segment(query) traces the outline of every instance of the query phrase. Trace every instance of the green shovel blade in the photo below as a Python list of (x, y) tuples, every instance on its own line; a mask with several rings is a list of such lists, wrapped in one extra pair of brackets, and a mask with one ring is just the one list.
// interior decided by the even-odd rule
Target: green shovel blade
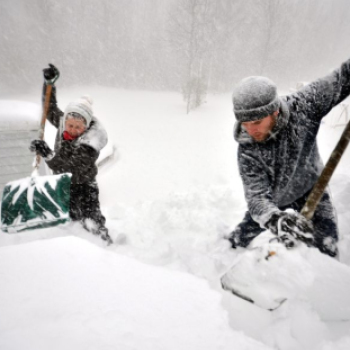
[(40, 228), (45, 228), (55, 226), (69, 221), (70, 195), (70, 190), (71, 174), (62, 174), (60, 175), (30, 177), (9, 183), (4, 188), (1, 207), (1, 229), (5, 232), (11, 233)]

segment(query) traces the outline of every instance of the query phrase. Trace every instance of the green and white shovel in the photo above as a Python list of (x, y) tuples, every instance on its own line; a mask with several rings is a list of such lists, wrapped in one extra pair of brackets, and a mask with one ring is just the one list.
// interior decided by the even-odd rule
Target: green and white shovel
[[(71, 174), (66, 174), (43, 176), (38, 176), (38, 170), (40, 163), (41, 156), (36, 156), (35, 165), (34, 170), (31, 177), (20, 179), (6, 184), (3, 193), (1, 207), (1, 228), (3, 232), (14, 233), (34, 229), (52, 227), (69, 221), (70, 193)], [(43, 140), (45, 126), (51, 95), (53, 82), (47, 85), (45, 96), (45, 100), (39, 133), (39, 139)]]

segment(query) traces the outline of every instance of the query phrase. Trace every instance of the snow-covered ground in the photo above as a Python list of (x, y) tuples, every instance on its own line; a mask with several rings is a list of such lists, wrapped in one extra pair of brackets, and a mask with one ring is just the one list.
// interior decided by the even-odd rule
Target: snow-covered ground
[[(120, 243), (106, 248), (103, 242), (86, 232), (76, 222), (64, 226), (10, 235), (0, 232), (0, 348), (5, 349), (151, 349), (220, 349), (343, 350), (350, 348), (350, 319), (330, 319), (314, 304), (336, 305), (333, 296), (320, 292), (316, 297), (290, 299), (273, 313), (234, 296), (221, 288), (220, 279), (241, 252), (232, 250), (224, 238), (241, 219), (246, 207), (236, 163), (236, 145), (232, 137), (234, 120), (230, 95), (209, 96), (205, 105), (187, 116), (180, 95), (174, 93), (118, 90), (111, 88), (85, 87), (58, 90), (59, 104), (63, 109), (70, 101), (88, 93), (94, 100), (95, 115), (103, 122), (116, 149), (114, 160), (102, 166), (98, 178), (100, 186), (102, 208), (112, 237)], [(348, 276), (350, 269), (350, 233), (348, 229), (350, 214), (348, 203), (350, 192), (350, 149), (345, 154), (332, 180), (331, 187), (339, 218), (340, 234), (340, 263), (319, 264), (326, 270), (325, 278), (333, 272), (339, 277)], [(319, 140), (321, 153), (326, 160), (344, 128), (337, 121), (337, 110), (322, 125)], [(301, 276), (299, 286), (318, 275), (310, 268), (313, 254), (294, 255), (283, 255), (296, 264), (292, 274)], [(39, 91), (37, 95), (13, 96), (13, 99), (40, 103)], [(332, 286), (345, 301), (350, 285)], [(47, 141), (53, 145), (53, 128), (47, 127)], [(309, 265), (303, 271), (303, 261)]]

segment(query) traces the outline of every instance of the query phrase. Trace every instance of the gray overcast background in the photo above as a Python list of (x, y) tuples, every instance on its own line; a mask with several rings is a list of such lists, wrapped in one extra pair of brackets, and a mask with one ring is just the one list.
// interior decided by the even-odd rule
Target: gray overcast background
[(241, 78), (250, 75), (265, 75), (274, 80), (280, 88), (294, 87), (298, 81), (307, 81), (324, 75), (350, 56), (350, 0), (61, 0), (0, 0), (0, 94), (4, 95), (13, 92), (24, 92), (41, 86), (41, 69), (51, 62), (58, 66), (65, 79), (60, 79), (60, 85), (93, 84), (135, 89), (189, 91), (189, 86), (194, 86), (204, 92), (229, 92)]

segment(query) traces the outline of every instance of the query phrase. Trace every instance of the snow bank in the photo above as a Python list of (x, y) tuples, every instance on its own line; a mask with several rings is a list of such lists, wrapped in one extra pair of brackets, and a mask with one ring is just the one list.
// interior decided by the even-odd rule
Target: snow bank
[(41, 115), (41, 106), (35, 103), (31, 102), (20, 101), (14, 100), (0, 100), (0, 131), (7, 130), (5, 131), (26, 130), (38, 130), (40, 125)]
[(76, 237), (65, 237), (0, 248), (0, 273), (2, 284), (0, 291), (0, 314), (7, 316), (0, 319), (0, 349), (75, 349), (141, 349), (145, 350), (186, 349), (209, 349), (267, 349), (267, 347), (229, 328), (226, 312), (222, 308), (220, 294), (211, 290), (205, 281), (185, 273), (171, 271), (158, 267), (149, 266), (102, 249)]
[(273, 240), (274, 236), (268, 230), (255, 238), (250, 249), (243, 250), (234, 263), (232, 267), (223, 278), (223, 282), (228, 289), (250, 298), (257, 304), (267, 309), (275, 309), (283, 302), (288, 303), (297, 301), (309, 304), (323, 321), (350, 321), (350, 297), (349, 293), (350, 279), (350, 268), (334, 259), (322, 254), (315, 248), (309, 248), (304, 245), (300, 245), (292, 250), (287, 250), (284, 245)]

